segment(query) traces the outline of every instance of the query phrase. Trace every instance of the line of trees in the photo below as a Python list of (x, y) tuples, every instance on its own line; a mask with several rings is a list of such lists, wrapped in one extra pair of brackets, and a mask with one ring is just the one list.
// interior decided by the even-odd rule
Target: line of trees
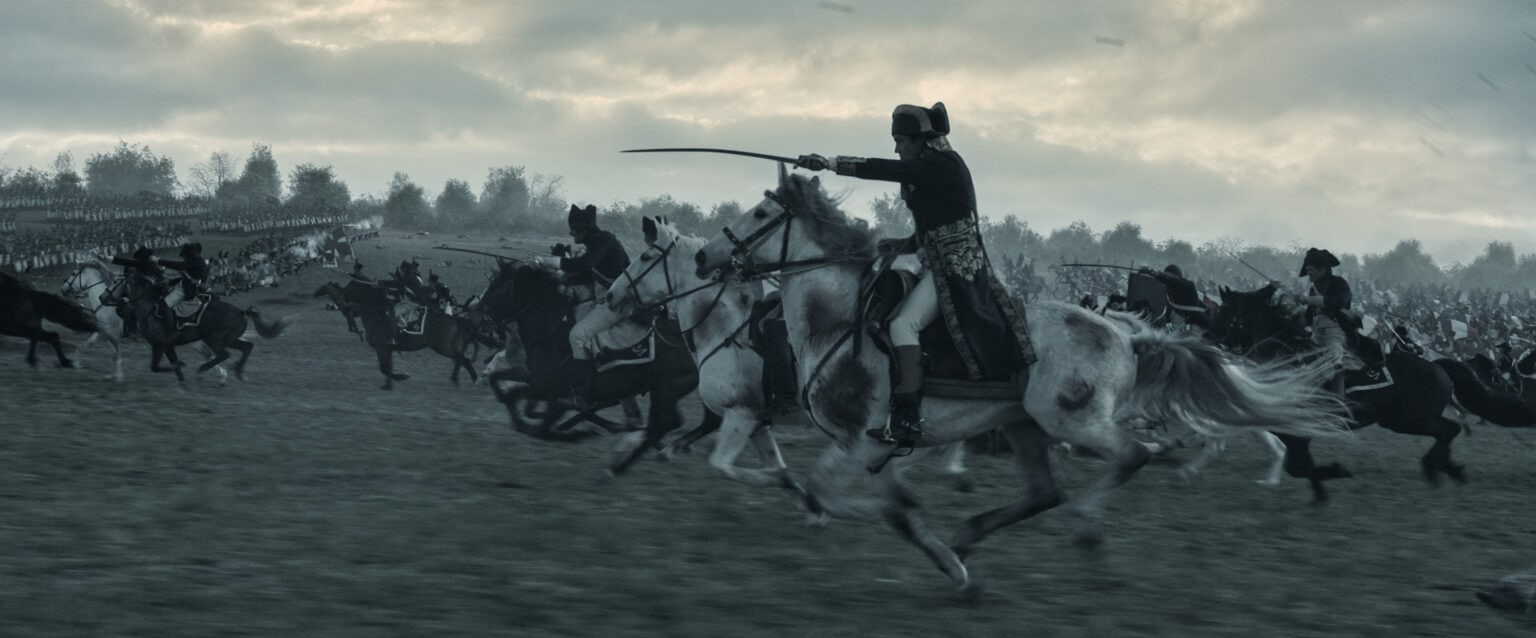
[[(563, 177), (532, 173), (519, 164), (489, 168), (477, 194), (471, 182), (449, 178), (434, 196), (403, 172), (395, 173), (384, 196), (355, 198), (331, 166), (306, 163), (292, 167), (284, 181), (270, 145), (255, 143), (242, 162), (220, 150), (190, 169), (184, 190), (171, 159), (154, 154), (148, 146), (121, 142), (110, 151), (89, 156), (80, 173), (70, 152), (59, 153), (50, 172), (33, 168), (11, 170), (0, 167), (0, 195), (170, 196), (180, 191), (237, 208), (280, 205), (298, 210), (347, 210), (358, 216), (380, 215), (388, 226), (402, 229), (459, 232), (564, 234), (567, 205)], [(1080, 220), (1042, 235), (1016, 214), (982, 222), (988, 249), (994, 256), (1021, 255), (1033, 260), (1037, 271), (1068, 262), (1155, 267), (1178, 263), (1189, 276), (1225, 281), (1270, 277), (1291, 281), (1307, 246), (1253, 246), (1238, 238), (1226, 237), (1196, 246), (1178, 237), (1156, 242), (1145, 237), (1141, 225), (1127, 221), (1099, 233)], [(1536, 254), (1517, 255), (1510, 242), (1493, 241), (1470, 263), (1441, 267), (1415, 239), (1404, 239), (1384, 254), (1339, 254), (1344, 275), (1393, 287), (1416, 283), (1474, 289), (1524, 290), (1536, 284)], [(639, 219), (643, 216), (665, 216), (685, 232), (711, 235), (740, 215), (744, 206), (731, 200), (707, 208), (661, 195), (634, 203), (616, 202), (600, 208), (599, 223), (631, 242), (640, 242)], [(874, 201), (869, 212), (875, 228), (888, 237), (902, 237), (912, 233), (911, 214), (894, 192)]]

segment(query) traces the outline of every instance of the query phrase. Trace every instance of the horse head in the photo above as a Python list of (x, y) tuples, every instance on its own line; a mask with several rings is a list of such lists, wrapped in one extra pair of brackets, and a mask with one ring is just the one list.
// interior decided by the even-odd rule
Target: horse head
[(698, 278), (691, 275), (690, 259), (705, 243), (703, 239), (683, 234), (665, 218), (645, 217), (641, 225), (648, 246), (610, 286), (603, 300), (615, 312), (626, 314), (657, 303), (664, 303), (679, 293), (697, 288)]
[(791, 265), (806, 265), (873, 258), (876, 236), (865, 221), (851, 218), (838, 208), (838, 202), (826, 193), (818, 178), (796, 174), (783, 177), (777, 189), (764, 192), (764, 199), (745, 212), (695, 254), (695, 270), (697, 277), (708, 277), (716, 271), (723, 273), (740, 269), (746, 276), (775, 272)]

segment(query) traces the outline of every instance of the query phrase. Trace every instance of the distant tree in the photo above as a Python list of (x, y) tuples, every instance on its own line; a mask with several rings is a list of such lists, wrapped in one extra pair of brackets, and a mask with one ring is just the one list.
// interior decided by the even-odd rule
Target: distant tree
[(1445, 282), (1446, 274), (1435, 262), (1433, 258), (1424, 252), (1420, 241), (1416, 239), (1403, 239), (1394, 248), (1380, 255), (1365, 255), (1362, 259), (1361, 271), (1365, 278), (1390, 286), (1417, 283), (1439, 285)]
[(1199, 268), (1200, 261), (1193, 245), (1186, 241), (1177, 239), (1169, 239), (1162, 244), (1160, 251), (1163, 264), (1157, 265), (1159, 270), (1169, 264), (1179, 265), (1187, 277), (1196, 278), (1207, 276)]
[(1002, 221), (995, 223), (985, 223), (983, 231), (983, 238), (988, 251), (995, 257), (1006, 255), (1021, 255), (1026, 259), (1038, 259), (1041, 255), (1045, 239), (1015, 215), (1009, 214)]
[(1106, 258), (1119, 264), (1141, 266), (1149, 266), (1156, 253), (1155, 246), (1142, 236), (1142, 227), (1134, 222), (1124, 221), (1104, 233), (1101, 240), (1101, 249)]
[(430, 220), (430, 212), (423, 189), (410, 180), (409, 176), (402, 172), (396, 172), (391, 181), (383, 212), (385, 224), (390, 227), (412, 229), (424, 228)]
[(252, 151), (246, 160), (243, 171), (236, 183), (236, 192), (254, 202), (278, 199), (281, 193), (281, 180), (276, 162), (268, 145), (258, 143), (253, 145)]
[(468, 224), (475, 216), (476, 198), (469, 184), (465, 181), (454, 179), (450, 179), (445, 182), (443, 189), (435, 199), (434, 206), (439, 226), (458, 227)]
[(73, 155), (68, 151), (61, 151), (54, 160), (54, 174), (52, 179), (51, 190), (53, 194), (59, 196), (71, 197), (84, 194), (84, 180), (75, 170)]
[(227, 152), (217, 151), (210, 154), (205, 162), (195, 165), (190, 169), (191, 189), (193, 193), (205, 197), (214, 197), (233, 194), (233, 189), (226, 187), (236, 181), (236, 167), (234, 157)]
[(886, 194), (876, 199), (870, 206), (875, 219), (875, 228), (879, 235), (890, 238), (904, 238), (913, 234), (915, 230), (912, 214), (902, 199), (896, 194)]
[(39, 196), (48, 193), (51, 185), (51, 179), (44, 171), (31, 167), (12, 171), (4, 186), (4, 193), (12, 195), (18, 195)]
[(319, 166), (308, 163), (297, 165), (291, 172), (289, 178), (289, 187), (291, 191), (288, 203), (300, 210), (309, 210), (325, 208), (340, 210), (346, 209), (351, 199), (348, 185), (336, 178), (331, 165)]
[(475, 225), (487, 228), (504, 229), (529, 226), (530, 221), (528, 217), (530, 194), (524, 166), (504, 166), (490, 169), (482, 190), (479, 203), (480, 213), (475, 221)]
[(1484, 253), (1473, 260), (1460, 275), (1457, 281), (1462, 288), (1480, 288), (1504, 290), (1521, 288), (1521, 283), (1518, 279), (1518, 261), (1512, 244), (1508, 242), (1492, 241), (1486, 247)]
[(1045, 241), (1046, 252), (1061, 260), (1069, 261), (1080, 260), (1097, 260), (1100, 256), (1100, 248), (1092, 230), (1085, 222), (1078, 220), (1066, 227), (1053, 230)]
[(528, 208), (528, 215), (535, 220), (538, 225), (546, 226), (563, 227), (568, 208), (567, 200), (564, 195), (564, 178), (558, 175), (535, 175), (527, 182), (529, 191)]
[(701, 222), (701, 235), (712, 238), (744, 214), (745, 210), (741, 204), (735, 201), (727, 201), (718, 203), (712, 207), (710, 212)]
[(146, 192), (161, 196), (170, 196), (178, 186), (173, 159), (157, 156), (145, 145), (132, 145), (122, 141), (109, 153), (92, 155), (85, 163), (86, 192), (94, 196), (118, 196), (135, 195)]
[(639, 204), (617, 203), (600, 216), (600, 224), (609, 230), (627, 237), (637, 238), (641, 236), (640, 227), (642, 217), (664, 217), (685, 234), (700, 235), (705, 233), (702, 223), (705, 218), (703, 212), (694, 204), (677, 201), (669, 195), (662, 195), (652, 198), (642, 198)]

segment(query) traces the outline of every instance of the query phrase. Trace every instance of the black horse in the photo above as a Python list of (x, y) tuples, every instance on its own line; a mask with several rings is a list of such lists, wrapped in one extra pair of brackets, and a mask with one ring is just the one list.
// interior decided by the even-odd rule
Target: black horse
[(407, 380), (409, 375), (393, 371), (393, 353), (429, 349), (453, 361), (454, 365), (450, 375), (451, 381), (457, 386), (461, 368), (469, 372), (471, 382), (477, 378), (473, 361), (465, 352), (475, 342), (472, 328), (464, 318), (450, 315), (434, 308), (428, 311), (423, 319), (420, 333), (404, 331), (399, 328), (394, 311), (396, 301), (384, 286), (351, 281), (342, 290), (343, 303), (355, 311), (362, 324), (365, 342), (375, 351), (380, 372), (385, 376), (384, 390), (392, 390), (394, 382)]
[(65, 356), (59, 334), (42, 328), (41, 323), (44, 319), (57, 323), (76, 332), (89, 333), (99, 332), (98, 323), (91, 313), (62, 297), (34, 289), (24, 281), (6, 273), (0, 272), (0, 334), (28, 338), (30, 342), (26, 358), (28, 364), (35, 367), (37, 363), (36, 349), (39, 342), (47, 343), (54, 348), (60, 366), (69, 368), (74, 366), (73, 362)]
[[(1487, 422), (1503, 427), (1519, 428), (1536, 426), (1536, 405), (1528, 395), (1517, 395), (1502, 388), (1509, 386), (1494, 387), (1485, 383), (1483, 374), (1478, 372), (1479, 364), (1492, 362), (1484, 355), (1477, 355), (1473, 361), (1462, 362), (1449, 358), (1436, 359), (1434, 363), (1447, 373), (1455, 386), (1455, 397), (1458, 403), (1468, 411)], [(1522, 387), (1531, 388), (1527, 392), (1536, 393), (1536, 383), (1525, 383)], [(1502, 378), (1495, 374), (1493, 378)]]
[[(1435, 442), (1421, 460), (1422, 473), (1428, 482), (1436, 484), (1442, 472), (1459, 483), (1465, 483), (1464, 468), (1451, 461), (1451, 443), (1463, 428), (1442, 415), (1453, 396), (1453, 381), (1440, 367), (1399, 347), (1385, 357), (1385, 366), (1395, 382), (1387, 387), (1348, 393), (1346, 397), (1354, 430), (1375, 424), (1394, 432), (1435, 438)], [(1244, 292), (1221, 289), (1222, 304), (1213, 320), (1210, 334), (1232, 350), (1259, 361), (1299, 355), (1316, 349), (1299, 322), (1286, 308), (1272, 302), (1276, 287), (1269, 285), (1254, 291)], [(1310, 452), (1310, 439), (1276, 433), (1287, 447), (1285, 466), (1291, 476), (1309, 479), (1317, 504), (1327, 500), (1327, 493), (1321, 481), (1337, 478), (1352, 476), (1341, 464), (1317, 465)]]
[[(498, 324), (516, 332), (523, 345), (528, 370), (534, 374), (526, 385), (505, 389), (502, 382), (517, 380), (507, 371), (493, 373), (488, 380), (498, 400), (508, 408), (514, 430), (544, 440), (575, 441), (602, 433), (571, 428), (586, 420), (612, 433), (619, 428), (594, 413), (599, 409), (611, 406), (626, 398), (649, 393), (646, 429), (666, 432), (680, 427), (682, 420), (676, 404), (698, 387), (698, 373), (679, 326), (670, 318), (658, 319), (653, 326), (656, 333), (653, 357), (649, 362), (617, 366), (600, 372), (593, 378), (590, 408), (561, 421), (573, 409), (565, 400), (570, 394), (573, 364), (568, 338), (574, 323), (575, 300), (565, 294), (553, 270), (541, 266), (505, 261), (482, 297), (481, 306)], [(545, 402), (547, 406), (538, 425), (527, 422), (527, 407), (534, 402)]]
[[(186, 381), (174, 346), (202, 341), (215, 355), (196, 369), (200, 374), (230, 358), (230, 348), (240, 351), (241, 355), (235, 365), (236, 377), (243, 380), (243, 370), (255, 344), (242, 338), (250, 324), (262, 339), (275, 339), (286, 330), (288, 323), (284, 318), (268, 324), (253, 306), (242, 311), (227, 302), (216, 299), (209, 301), (195, 325), (179, 326), (173, 312), (162, 299), (167, 285), (175, 285), (168, 281), (158, 281), (139, 273), (130, 273), (125, 278), (124, 289), (128, 298), (129, 313), (139, 334), (151, 348), (151, 372), (174, 372), (179, 382)], [(162, 357), (170, 361), (171, 368), (160, 368)]]

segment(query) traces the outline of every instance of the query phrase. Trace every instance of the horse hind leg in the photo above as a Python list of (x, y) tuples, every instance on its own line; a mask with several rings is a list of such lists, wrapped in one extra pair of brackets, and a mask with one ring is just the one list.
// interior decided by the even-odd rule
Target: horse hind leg
[(1102, 520), (1105, 501), (1110, 492), (1126, 482), (1151, 459), (1151, 452), (1132, 438), (1127, 431), (1117, 426), (1104, 407), (1104, 401), (1092, 400), (1080, 406), (1068, 401), (1053, 401), (1054, 410), (1041, 410), (1041, 425), (1047, 433), (1072, 444), (1090, 449), (1105, 458), (1104, 473), (1094, 480), (1070, 506), (1076, 530), (1076, 544), (1086, 550), (1096, 550), (1102, 546)]
[(949, 545), (962, 559), (972, 554), (974, 545), (996, 530), (1012, 525), (1060, 505), (1064, 501), (1052, 472), (1049, 447), (1051, 438), (1037, 425), (1030, 422), (1006, 425), (1002, 430), (1009, 443), (1024, 480), (1025, 492), (1020, 501), (973, 516), (966, 520)]

